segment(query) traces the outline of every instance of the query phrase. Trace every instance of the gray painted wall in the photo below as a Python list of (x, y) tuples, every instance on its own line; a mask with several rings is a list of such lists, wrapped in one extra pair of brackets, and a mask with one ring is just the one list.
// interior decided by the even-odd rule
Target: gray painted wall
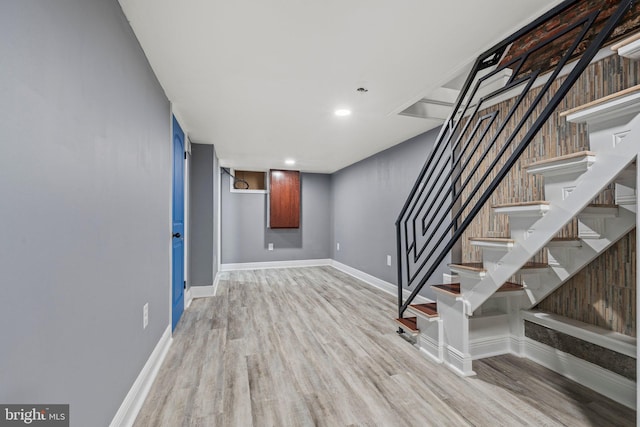
[[(440, 129), (435, 129), (393, 147), (332, 174), (332, 202), (333, 206), (332, 223), (333, 233), (331, 255), (337, 261), (397, 285), (395, 221), (425, 161), (429, 156)], [(435, 273), (430, 283), (441, 283), (443, 272), (449, 272), (445, 265), (450, 261), (446, 259), (441, 270)], [(387, 254), (392, 256), (392, 266), (386, 266)], [(426, 288), (422, 293), (431, 296)], [(341, 250), (336, 250), (338, 242)]]
[[(0, 265), (3, 301), (0, 318), (3, 328), (0, 352), (0, 403), (69, 403), (73, 426), (103, 426), (108, 425), (169, 323), (170, 292), (171, 148), (169, 104), (119, 6), (117, 1), (51, 0), (4, 1), (0, 15), (0, 92), (3, 98), (0, 104), (2, 149), (0, 157)], [(142, 306), (149, 302), (149, 328), (142, 329)]]
[[(265, 194), (251, 194), (231, 193), (229, 189), (229, 175), (222, 174), (221, 201), (222, 263), (241, 263), (316, 259), (326, 259), (330, 257), (331, 176), (323, 174), (301, 173), (301, 227), (297, 229), (268, 229), (266, 220), (267, 206), (267, 198)], [(268, 243), (274, 243), (274, 251), (268, 251)]]
[(215, 222), (214, 205), (215, 196), (214, 177), (214, 162), (215, 154), (213, 145), (197, 144), (191, 143), (190, 191), (190, 203), (189, 248), (190, 286), (204, 286), (213, 284), (214, 274), (214, 226)]

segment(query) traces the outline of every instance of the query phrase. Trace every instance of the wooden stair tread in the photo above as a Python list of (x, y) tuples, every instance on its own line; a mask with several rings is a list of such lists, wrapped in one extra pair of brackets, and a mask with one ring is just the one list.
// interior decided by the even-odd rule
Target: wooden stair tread
[[(431, 287), (442, 291), (456, 296), (460, 296), (461, 292), (459, 283), (434, 285)], [(506, 282), (495, 292), (502, 292), (519, 291), (525, 288), (520, 284), (515, 283), (511, 282)]]
[(547, 205), (551, 204), (547, 201), (541, 200), (543, 201), (534, 201), (522, 202), (503, 204), (498, 205), (494, 205), (491, 207), (495, 209), (498, 208), (506, 208), (511, 207), (526, 206)]
[(514, 243), (514, 240), (510, 238), (492, 237), (470, 237), (469, 239), (470, 241), (485, 242), (506, 243)]
[(408, 307), (412, 308), (414, 310), (419, 312), (424, 315), (428, 317), (438, 317), (437, 307), (437, 303), (433, 303), (413, 304)]
[(596, 156), (596, 153), (591, 151), (581, 151), (579, 152), (573, 153), (552, 158), (537, 161), (525, 166), (525, 169), (531, 168), (539, 166), (556, 162), (560, 162), (566, 160), (588, 156)]
[(395, 321), (403, 328), (415, 334), (419, 332), (419, 330), (417, 326), (417, 318), (415, 317), (410, 317), (406, 318), (396, 318)]
[(598, 99), (574, 108), (564, 111), (560, 113), (560, 117), (565, 117), (569, 115), (610, 101), (621, 97), (635, 93), (640, 91), (640, 84), (635, 86), (631, 87), (615, 93)]
[(635, 33), (631, 35), (632, 36), (627, 37), (616, 43), (611, 46), (611, 50), (616, 52), (621, 48), (636, 41), (640, 39), (640, 32)]
[(486, 270), (482, 262), (471, 262), (467, 263), (454, 263), (448, 264), (449, 267), (461, 269), (470, 271), (479, 272), (485, 272)]
[(460, 291), (460, 284), (458, 283), (452, 283), (450, 284), (446, 284), (434, 285), (430, 286), (436, 290), (438, 290), (456, 296), (460, 296), (461, 292)]

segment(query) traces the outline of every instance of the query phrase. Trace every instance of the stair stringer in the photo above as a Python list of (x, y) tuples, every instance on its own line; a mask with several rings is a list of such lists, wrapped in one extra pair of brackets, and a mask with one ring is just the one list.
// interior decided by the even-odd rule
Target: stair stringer
[[(551, 240), (562, 227), (581, 212), (595, 197), (607, 185), (635, 159), (640, 151), (640, 116), (637, 115), (627, 123), (606, 129), (597, 129), (597, 136), (590, 133), (591, 144), (598, 147), (596, 162), (575, 181), (575, 187), (571, 193), (567, 194), (565, 199), (552, 203), (548, 212), (530, 227), (524, 240), (519, 242), (495, 265), (494, 269), (487, 271), (485, 277), (470, 290), (463, 294), (465, 314), (469, 316), (496, 292), (502, 284), (506, 282), (528, 261)], [(594, 135), (599, 141), (594, 144)], [(611, 141), (610, 145), (604, 141)], [(608, 145), (608, 149), (603, 148)]]
[(636, 216), (634, 212), (625, 209), (621, 209), (618, 217), (605, 219), (604, 234), (601, 239), (582, 239), (580, 247), (558, 247), (548, 248), (549, 260), (549, 268), (546, 273), (525, 279), (524, 282), (526, 295), (522, 297), (522, 308), (530, 309), (563, 284), (623, 237), (636, 226)]

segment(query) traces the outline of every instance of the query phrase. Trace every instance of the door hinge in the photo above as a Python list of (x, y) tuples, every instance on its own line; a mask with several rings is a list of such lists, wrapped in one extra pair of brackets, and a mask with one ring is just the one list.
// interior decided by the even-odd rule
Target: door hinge
[(187, 158), (187, 154), (188, 153), (184, 152), (184, 157), (185, 161)]
[(186, 289), (186, 279), (183, 283), (183, 289), (187, 290)]

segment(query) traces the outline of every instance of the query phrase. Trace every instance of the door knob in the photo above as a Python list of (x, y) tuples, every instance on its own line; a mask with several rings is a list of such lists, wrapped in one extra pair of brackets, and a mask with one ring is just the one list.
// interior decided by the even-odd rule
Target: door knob
[(177, 233), (173, 233), (173, 237), (176, 238), (180, 238), (181, 236), (181, 235), (178, 231)]

